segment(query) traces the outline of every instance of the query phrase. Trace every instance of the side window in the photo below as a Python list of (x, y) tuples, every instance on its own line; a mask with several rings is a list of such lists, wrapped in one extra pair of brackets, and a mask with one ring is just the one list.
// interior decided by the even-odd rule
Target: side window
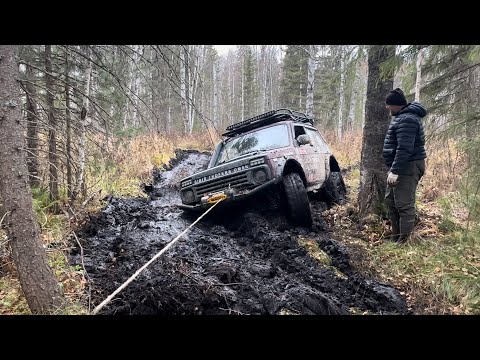
[(318, 131), (311, 129), (307, 128), (307, 133), (317, 147), (319, 147), (323, 153), (331, 153), (331, 152), (328, 146), (321, 136)]
[(297, 137), (301, 135), (306, 134), (305, 129), (303, 126), (296, 126), (298, 125), (294, 126), (294, 136), (296, 140), (297, 138)]

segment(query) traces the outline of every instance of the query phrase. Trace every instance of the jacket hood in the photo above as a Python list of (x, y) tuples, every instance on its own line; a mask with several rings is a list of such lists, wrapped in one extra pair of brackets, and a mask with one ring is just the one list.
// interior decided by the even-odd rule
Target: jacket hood
[(406, 113), (413, 113), (417, 115), (422, 118), (427, 114), (427, 110), (426, 109), (421, 103), (417, 102), (413, 102), (411, 103), (410, 103), (399, 112), (398, 115)]

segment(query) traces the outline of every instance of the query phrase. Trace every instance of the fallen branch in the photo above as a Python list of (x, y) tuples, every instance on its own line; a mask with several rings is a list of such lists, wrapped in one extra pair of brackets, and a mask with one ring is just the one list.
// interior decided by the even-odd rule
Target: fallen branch
[(85, 207), (96, 195), (101, 193), (102, 189), (98, 189), (100, 190), (95, 191), (82, 203), (82, 207)]
[[(80, 251), (81, 260), (83, 271), (85, 273), (82, 274), (83, 278), (84, 281), (88, 283), (88, 305), (89, 313), (91, 310), (91, 284), (90, 286), (91, 280), (85, 268), (84, 259), (84, 255), (83, 248), (75, 232), (73, 230), (72, 233), (74, 236), (78, 245), (79, 245)], [(85, 278), (85, 274), (88, 278), (88, 282)]]

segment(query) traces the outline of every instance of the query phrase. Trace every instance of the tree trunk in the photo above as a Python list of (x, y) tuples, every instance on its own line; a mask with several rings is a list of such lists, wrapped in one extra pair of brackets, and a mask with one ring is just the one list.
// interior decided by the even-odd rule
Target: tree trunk
[(48, 265), (46, 255), (40, 239), (40, 231), (32, 205), (32, 195), (28, 180), (28, 174), (25, 155), (22, 150), (24, 142), (23, 131), (21, 125), (21, 113), (17, 96), (19, 89), (16, 80), (18, 73), (15, 57), (15, 46), (2, 46), (0, 48), (0, 125), (2, 129), (0, 133), (0, 184), (0, 195), (7, 215), (5, 221), (14, 260), (22, 290), (32, 313), (52, 313), (62, 306), (63, 298), (60, 288), (52, 271)]
[(123, 115), (123, 128), (126, 129), (132, 125), (132, 116), (131, 118), (130, 113), (132, 94), (133, 82), (135, 77), (133, 67), (134, 69), (134, 61), (133, 61), (127, 57), (128, 66), (127, 67), (127, 75), (128, 83), (126, 91), (126, 97), (125, 95), (126, 102), (125, 109)]
[(244, 78), (245, 74), (244, 65), (245, 61), (244, 60), (244, 51), (242, 46), (240, 55), (241, 57), (241, 120), (244, 120), (245, 118), (245, 108), (244, 89), (244, 82), (245, 82)]
[(58, 163), (56, 145), (56, 130), (57, 124), (54, 112), (54, 80), (52, 74), (52, 62), (51, 45), (45, 45), (45, 58), (46, 80), (46, 102), (47, 106), (49, 130), (48, 132), (49, 154), (49, 180), (50, 200), (52, 203), (50, 210), (55, 214), (59, 212), (60, 208), (58, 201), (59, 201), (58, 178)]
[(166, 133), (168, 134), (170, 130), (171, 122), (171, 115), (172, 111), (171, 100), (171, 87), (172, 86), (168, 85), (167, 101), (168, 107), (167, 112), (167, 116)]
[(345, 96), (344, 91), (345, 73), (344, 75), (345, 52), (344, 48), (340, 45), (340, 85), (339, 98), (338, 119), (337, 136), (339, 140), (341, 140), (343, 135), (343, 112), (344, 98)]
[(274, 60), (273, 60), (276, 55), (276, 50), (273, 55), (270, 57), (269, 76), (270, 82), (269, 91), (270, 89), (269, 99), (270, 101), (267, 107), (269, 109), (274, 108), (274, 106), (273, 105), (277, 103), (272, 99), (274, 99), (273, 94), (273, 64)]
[(395, 55), (395, 50), (394, 46), (373, 45), (369, 48), (368, 57), (368, 77), (366, 107), (366, 116), (363, 137), (361, 157), (360, 178), (360, 188), (358, 197), (359, 207), (359, 213), (361, 221), (368, 215), (373, 213), (380, 214), (383, 209), (384, 198), (386, 185), (386, 169), (383, 160), (382, 152), (384, 140), (389, 123), (390, 118), (384, 102), (386, 96), (393, 86), (393, 75), (386, 79), (381, 79), (379, 68), (382, 62)]
[(421, 73), (421, 69), (423, 61), (423, 49), (420, 49), (417, 55), (416, 66), (416, 72), (415, 93), (415, 101), (419, 102), (420, 100), (420, 93), (422, 76)]
[(66, 149), (67, 183), (67, 192), (69, 200), (72, 201), (73, 199), (72, 168), (71, 147), (71, 124), (70, 101), (70, 97), (69, 74), (69, 64), (68, 53), (69, 52), (65, 51), (65, 104), (66, 126)]
[(134, 69), (133, 69), (135, 65), (138, 66), (140, 46), (133, 45), (133, 58), (132, 71), (131, 94), (133, 101), (133, 110), (131, 122), (132, 122), (134, 128), (136, 128), (139, 122), (137, 118), (138, 110), (138, 98), (141, 92), (140, 87), (139, 81), (140, 75), (139, 77)]
[(313, 117), (313, 112), (314, 104), (313, 106), (314, 94), (314, 89), (315, 73), (317, 65), (316, 54), (316, 46), (311, 44), (309, 50), (308, 69), (307, 84), (306, 107), (306, 115)]
[[(172, 103), (171, 99), (172, 99), (171, 95), (172, 85), (168, 83), (168, 97), (167, 95), (168, 103), (168, 113), (167, 118), (166, 133), (168, 134), (170, 130), (172, 127)], [(174, 74), (174, 69), (175, 68), (171, 67), (170, 72), (170, 79), (172, 79)], [(171, 60), (172, 65), (174, 61), (174, 55), (175, 55), (172, 51)]]
[(231, 82), (232, 89), (231, 92), (230, 104), (229, 109), (230, 115), (229, 117), (231, 122), (233, 118), (235, 113), (234, 114), (235, 98), (235, 68), (233, 62), (230, 66), (231, 76), (232, 81)]
[(267, 68), (266, 55), (266, 47), (265, 45), (261, 45), (260, 52), (260, 65), (259, 69), (260, 75), (259, 74), (260, 82), (259, 86), (260, 88), (261, 100), (260, 105), (261, 103), (261, 113), (267, 112), (266, 111), (267, 88), (266, 75)]
[(360, 81), (360, 75), (361, 59), (357, 59), (357, 62), (355, 66), (355, 75), (354, 82), (352, 88), (351, 98), (348, 119), (348, 127), (347, 125), (348, 130), (352, 131), (354, 129), (355, 119), (355, 113), (357, 100), (358, 96), (358, 92)]
[(86, 154), (86, 128), (88, 121), (89, 100), (90, 92), (90, 80), (92, 68), (92, 63), (89, 59), (89, 55), (90, 53), (87, 45), (86, 52), (87, 66), (85, 74), (86, 83), (85, 87), (83, 103), (80, 119), (80, 125), (79, 127), (80, 133), (78, 149), (78, 172), (75, 191), (73, 195), (74, 199), (81, 192), (85, 189), (84, 182), (84, 174)]
[(363, 84), (362, 100), (361, 111), (362, 109), (361, 126), (362, 130), (364, 129), (366, 112), (366, 101), (367, 97), (368, 79), (368, 59), (364, 64), (362, 68), (363, 72), (363, 79), (362, 86)]
[(188, 92), (189, 96), (187, 99), (189, 106), (189, 127), (188, 132), (190, 136), (193, 131), (194, 124), (195, 118), (196, 96), (197, 86), (200, 64), (200, 48), (195, 45), (194, 44), (190, 51), (189, 62), (189, 69), (190, 73), (188, 79), (189, 79), (188, 86), (189, 90)]
[(26, 92), (26, 107), (27, 115), (26, 113), (27, 127), (27, 164), (29, 175), (29, 182), (32, 187), (40, 185), (40, 180), (38, 170), (38, 121), (36, 107), (34, 100), (35, 94), (35, 89), (31, 82), (34, 78), (33, 74), (33, 70), (30, 65), (26, 65), (26, 71), (27, 81), (25, 86)]
[(180, 46), (180, 85), (181, 105), (184, 128), (184, 134), (186, 135), (188, 132), (188, 127), (189, 123), (188, 114), (189, 114), (188, 107), (187, 93), (188, 87), (187, 83), (188, 83), (187, 77), (188, 71), (188, 67), (187, 63), (188, 61), (187, 54), (187, 50), (182, 46)]
[(217, 127), (217, 119), (218, 109), (217, 111), (218, 103), (218, 73), (217, 60), (215, 57), (212, 62), (213, 72), (213, 106), (212, 113), (213, 111), (212, 118), (213, 122)]
[[(299, 101), (298, 104), (298, 108), (299, 110), (302, 109), (303, 103), (302, 98), (303, 88), (302, 84), (303, 85), (302, 81), (299, 81), (299, 88), (298, 97)], [(299, 68), (299, 73), (301, 74), (303, 73), (301, 64)]]
[(191, 77), (192, 60), (191, 53), (191, 49), (190, 45), (187, 45), (186, 48), (186, 59), (185, 57), (186, 63), (185, 62), (186, 70), (185, 68), (186, 74), (186, 97), (187, 119), (187, 134), (190, 134), (190, 128), (192, 120), (191, 119), (191, 101), (192, 97), (191, 88), (191, 83), (193, 79)]

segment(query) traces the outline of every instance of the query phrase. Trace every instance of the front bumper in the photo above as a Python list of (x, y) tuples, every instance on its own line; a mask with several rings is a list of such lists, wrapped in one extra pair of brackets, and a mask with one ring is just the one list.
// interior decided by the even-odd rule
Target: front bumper
[[(224, 200), (222, 200), (222, 203), (229, 203), (239, 201), (249, 197), (269, 187), (279, 183), (283, 177), (279, 176), (245, 193), (240, 194), (236, 194), (232, 192), (230, 193), (226, 192), (227, 198)], [(201, 211), (205, 210), (214, 205), (215, 204), (203, 203), (199, 203), (194, 205), (179, 204), (178, 207), (183, 210), (192, 211)]]

